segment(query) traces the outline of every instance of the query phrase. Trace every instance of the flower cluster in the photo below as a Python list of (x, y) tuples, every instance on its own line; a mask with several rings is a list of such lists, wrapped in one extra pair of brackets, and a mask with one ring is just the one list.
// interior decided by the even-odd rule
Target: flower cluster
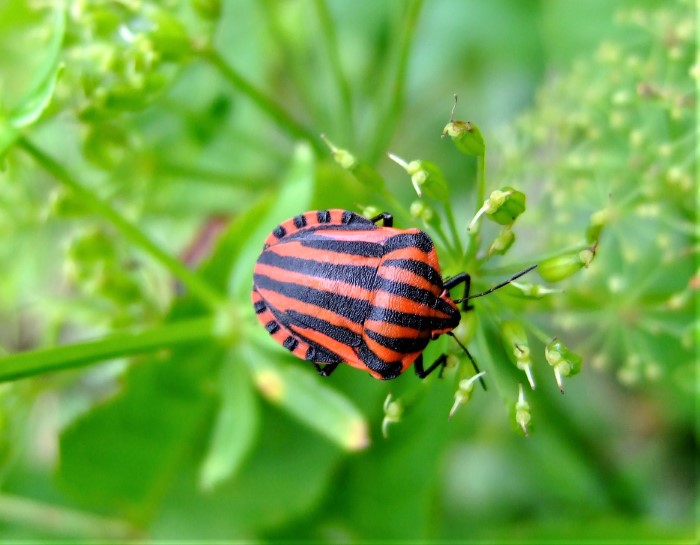
[[(693, 233), (696, 220), (694, 179), (696, 167), (694, 89), (700, 76), (695, 43), (696, 30), (691, 1), (665, 3), (659, 10), (625, 9), (617, 13), (616, 22), (628, 31), (619, 40), (602, 43), (593, 60), (578, 62), (569, 73), (560, 76), (541, 89), (536, 106), (500, 139), (498, 177), (512, 179), (538, 197), (535, 207), (525, 220), (533, 230), (547, 224), (544, 245), (570, 247), (571, 251), (540, 264), (538, 273), (548, 281), (561, 280), (596, 261), (574, 288), (552, 301), (560, 324), (582, 338), (578, 347), (595, 366), (614, 369), (621, 382), (628, 384), (665, 377), (678, 384), (684, 382), (693, 364), (693, 337), (697, 328), (692, 306), (693, 292), (697, 290), (698, 272), (693, 262), (698, 246)], [(548, 350), (547, 360), (556, 367), (561, 359), (569, 359), (555, 345)], [(581, 230), (585, 229), (586, 244), (582, 244)]]

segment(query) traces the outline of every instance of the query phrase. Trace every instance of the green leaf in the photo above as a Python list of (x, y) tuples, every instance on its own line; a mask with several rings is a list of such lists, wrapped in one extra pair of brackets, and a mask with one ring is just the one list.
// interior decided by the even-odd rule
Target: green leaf
[[(17, 128), (25, 127), (37, 121), (48, 106), (55, 90), (57, 80), (63, 67), (60, 61), (61, 49), (65, 33), (65, 24), (66, 16), (64, 7), (55, 9), (55, 19), (53, 25), (52, 39), (46, 48), (47, 53), (44, 61), (37, 71), (35, 82), (30, 90), (20, 101), (10, 114), (10, 119), (13, 126)], [(0, 154), (3, 148), (0, 144)]]
[(222, 349), (201, 344), (193, 344), (169, 357), (146, 360), (131, 368), (126, 377), (123, 391), (114, 398), (74, 421), (60, 436), (59, 483), (75, 498), (91, 508), (116, 512), (134, 521), (143, 522), (147, 520), (187, 460), (187, 456), (209, 423), (214, 400), (208, 386), (212, 372), (223, 356)]
[(252, 345), (241, 346), (241, 354), (252, 371), (255, 383), (260, 391), (270, 402), (283, 408), (298, 420), (346, 450), (360, 450), (369, 445), (369, 434), (367, 424), (361, 412), (345, 397), (323, 382), (323, 378), (302, 369), (303, 362), (296, 360), (290, 365), (280, 365), (271, 362), (267, 354)]
[(200, 270), (201, 275), (208, 280), (212, 287), (224, 291), (232, 269), (241, 253), (249, 242), (250, 233), (256, 230), (267, 215), (272, 203), (272, 195), (266, 193), (261, 199), (228, 225), (219, 238), (215, 249), (210, 258), (201, 265)]
[(232, 351), (221, 370), (220, 379), (220, 406), (217, 420), (214, 426), (208, 452), (200, 469), (199, 479), (200, 487), (205, 490), (211, 490), (237, 473), (252, 447), (258, 428), (258, 409), (253, 392), (252, 385), (248, 371), (235, 351)]
[(287, 173), (279, 188), (275, 188), (276, 198), (265, 214), (260, 209), (260, 217), (256, 227), (246, 232), (244, 238), (246, 243), (240, 250), (240, 257), (232, 273), (230, 280), (230, 293), (234, 294), (236, 298), (248, 300), (254, 263), (261, 251), (265, 239), (272, 230), (280, 223), (300, 213), (307, 211), (311, 201), (315, 184), (315, 157), (310, 146), (306, 144), (299, 144), (295, 150), (294, 157)]

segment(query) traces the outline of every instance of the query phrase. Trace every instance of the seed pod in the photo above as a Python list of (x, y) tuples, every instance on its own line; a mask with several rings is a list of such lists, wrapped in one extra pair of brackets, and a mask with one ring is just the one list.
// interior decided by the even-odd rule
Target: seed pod
[(467, 155), (474, 156), (484, 156), (485, 152), (485, 142), (482, 134), (477, 125), (471, 122), (458, 121), (454, 121), (454, 113), (457, 102), (457, 95), (454, 95), (454, 102), (449, 123), (445, 127), (441, 136), (443, 139), (448, 134), (454, 143), (458, 150)]
[(552, 366), (559, 389), (563, 394), (563, 388), (562, 377), (566, 377), (573, 376), (579, 373), (581, 368), (582, 358), (577, 354), (572, 352), (560, 341), (555, 338), (545, 347), (545, 356), (548, 363)]
[(469, 401), (473, 392), (476, 383), (486, 372), (481, 372), (471, 377), (463, 379), (459, 382), (457, 390), (454, 395), (455, 400), (448, 417), (450, 420), (459, 407)]
[(516, 367), (524, 372), (532, 389), (535, 390), (535, 382), (532, 373), (532, 366), (529, 343), (526, 333), (521, 323), (511, 320), (506, 320), (501, 325), (501, 332), (505, 349), (509, 357)]
[(525, 399), (524, 392), (521, 382), (517, 385), (519, 390), (518, 399), (515, 404), (515, 420), (517, 424), (527, 437), (531, 428), (531, 413), (529, 404)]
[(504, 187), (500, 190), (493, 191), (485, 203), (489, 203), (486, 213), (491, 220), (501, 225), (511, 225), (525, 210), (526, 195), (519, 191), (510, 187)]
[(414, 188), (419, 197), (425, 195), (430, 198), (443, 201), (447, 201), (449, 197), (448, 185), (440, 168), (432, 162), (420, 160), (414, 160), (408, 163), (394, 154), (389, 153), (388, 157), (402, 167), (411, 177), (411, 181)]
[(546, 260), (539, 264), (538, 271), (541, 277), (548, 282), (558, 282), (570, 277), (584, 267), (588, 267), (595, 256), (596, 245), (594, 245), (581, 251), (569, 253), (554, 257)]

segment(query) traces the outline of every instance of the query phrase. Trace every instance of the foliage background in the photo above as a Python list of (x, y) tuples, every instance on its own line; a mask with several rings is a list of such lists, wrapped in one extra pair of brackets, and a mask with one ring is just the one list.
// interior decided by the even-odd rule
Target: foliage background
[[(69, 5), (11, 0), (0, 5), (0, 221), (0, 342), (6, 354), (0, 367), (0, 540), (124, 539), (317, 540), (340, 542), (386, 539), (423, 540), (690, 542), (697, 539), (697, 517), (696, 234), (696, 16), (692, 2), (524, 1), (327, 2), (319, 1), (73, 1)], [(518, 245), (492, 263), (492, 274), (546, 258), (567, 259), (566, 248), (581, 239), (594, 212), (603, 213), (601, 242), (592, 265), (559, 285), (565, 291), (526, 303), (502, 292), (476, 308), (481, 328), (470, 346), (496, 388), (480, 391), (448, 422), (458, 371), (421, 383), (410, 374), (386, 384), (344, 367), (326, 381), (276, 347), (256, 324), (248, 300), (251, 267), (264, 237), (278, 222), (303, 210), (331, 207), (392, 209), (400, 226), (423, 224), (408, 212), (415, 195), (406, 175), (385, 157), (386, 151), (439, 164), (451, 188), (449, 203), (459, 226), (466, 226), (476, 209), (474, 162), (440, 137), (455, 91), (460, 94), (456, 117), (477, 122), (488, 144), (487, 189), (513, 185), (528, 193), (528, 209), (517, 226)], [(532, 424), (528, 439), (518, 433), (513, 414), (521, 376), (505, 355), (496, 321), (512, 317), (564, 339), (584, 360), (584, 370), (559, 393), (543, 356), (541, 340), (533, 340), (533, 368), (539, 387), (528, 395)], [(321, 132), (364, 163), (356, 178), (336, 164), (318, 136)], [(382, 403), (390, 391), (406, 408), (386, 440), (381, 437)], [(468, 269), (484, 288), (495, 283), (486, 269)], [(456, 274), (461, 256), (442, 255), (446, 274)], [(223, 228), (210, 244), (206, 228)], [(452, 346), (436, 343), (431, 355)]]

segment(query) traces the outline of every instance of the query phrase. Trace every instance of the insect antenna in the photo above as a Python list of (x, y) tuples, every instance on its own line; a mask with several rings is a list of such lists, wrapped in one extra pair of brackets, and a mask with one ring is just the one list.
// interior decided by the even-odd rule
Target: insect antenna
[(474, 295), (470, 295), (462, 299), (456, 300), (455, 299), (455, 303), (459, 303), (489, 294), (505, 286), (524, 275), (531, 271), (538, 266), (535, 264), (519, 272), (510, 278), (487, 290), (483, 292)]
[[(464, 344), (460, 342), (458, 338), (451, 332), (446, 333), (453, 338), (463, 350), (472, 364), (474, 370), (477, 375), (481, 373), (481, 372), (474, 358), (470, 353)], [(483, 375), (479, 377), (479, 381), (484, 391), (487, 391), (487, 387), (484, 380)]]

